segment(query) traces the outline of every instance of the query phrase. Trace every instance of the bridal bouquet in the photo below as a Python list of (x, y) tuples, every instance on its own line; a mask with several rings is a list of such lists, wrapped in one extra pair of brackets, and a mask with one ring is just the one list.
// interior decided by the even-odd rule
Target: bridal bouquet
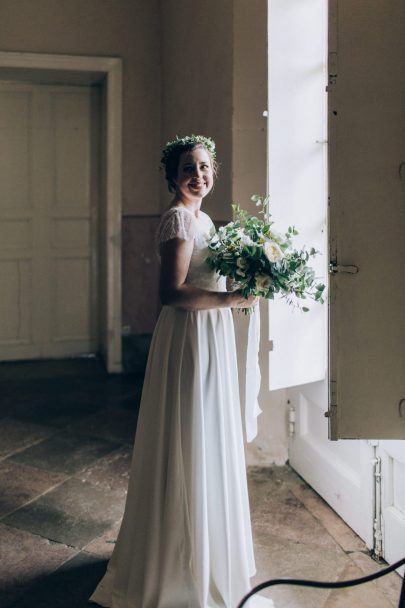
[[(242, 290), (244, 297), (253, 295), (271, 299), (277, 294), (285, 298), (288, 304), (295, 306), (305, 312), (310, 310), (299, 301), (309, 298), (322, 303), (325, 286), (317, 282), (314, 271), (307, 262), (318, 253), (314, 248), (307, 250), (304, 246), (301, 250), (293, 248), (292, 239), (298, 232), (295, 227), (288, 227), (287, 232), (281, 234), (275, 231), (268, 208), (268, 199), (256, 195), (251, 198), (260, 209), (263, 219), (250, 215), (237, 205), (233, 205), (234, 220), (218, 230), (208, 241), (209, 256), (205, 259), (209, 267), (231, 280), (234, 285)], [(244, 309), (248, 315), (252, 309)]]

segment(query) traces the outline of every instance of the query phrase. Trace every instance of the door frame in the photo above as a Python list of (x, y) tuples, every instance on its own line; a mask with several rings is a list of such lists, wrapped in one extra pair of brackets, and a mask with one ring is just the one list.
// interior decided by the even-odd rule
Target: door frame
[(122, 371), (122, 354), (121, 337), (122, 313), (121, 242), (122, 200), (122, 59), (115, 57), (101, 57), (18, 52), (0, 52), (0, 79), (51, 84), (81, 84), (92, 85), (97, 84), (102, 87), (105, 100), (102, 109), (102, 119), (105, 126), (105, 135), (101, 152), (105, 162), (104, 191), (100, 199), (105, 208), (99, 218), (104, 220), (104, 242), (100, 244), (105, 253), (106, 266), (105, 287), (105, 309), (104, 326), (99, 327), (105, 340), (101, 342), (102, 353), (108, 373), (117, 373)]

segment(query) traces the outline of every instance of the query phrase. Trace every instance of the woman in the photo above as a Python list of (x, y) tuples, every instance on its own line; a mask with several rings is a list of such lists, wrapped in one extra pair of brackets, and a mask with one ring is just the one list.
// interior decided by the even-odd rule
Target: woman
[(230, 308), (253, 306), (257, 300), (243, 298), (239, 291), (227, 292), (223, 278), (210, 271), (205, 262), (208, 235), (215, 229), (211, 220), (201, 209), (202, 199), (212, 190), (216, 166), (214, 141), (201, 135), (171, 141), (164, 150), (162, 161), (173, 200), (161, 219), (157, 239), (161, 261), (160, 292), (163, 307), (153, 336), (144, 383), (125, 513), (116, 545), (105, 576), (90, 599), (102, 606), (113, 608), (234, 608), (250, 587), (249, 579), (255, 572), (247, 490), (233, 323)]

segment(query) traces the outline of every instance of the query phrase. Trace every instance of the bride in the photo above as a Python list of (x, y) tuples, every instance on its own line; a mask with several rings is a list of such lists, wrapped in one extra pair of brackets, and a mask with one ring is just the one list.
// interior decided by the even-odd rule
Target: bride
[[(254, 306), (256, 298), (244, 299), (239, 291), (227, 292), (224, 278), (210, 271), (205, 262), (208, 235), (215, 229), (211, 220), (201, 209), (202, 200), (212, 189), (217, 166), (214, 141), (202, 136), (188, 136), (166, 144), (162, 160), (169, 189), (174, 195), (170, 206), (162, 216), (157, 235), (157, 245), (161, 261), (160, 296), (163, 305), (152, 340), (144, 383), (125, 512), (117, 542), (105, 575), (89, 600), (108, 608), (234, 608), (250, 588), (249, 579), (255, 571), (240, 411), (234, 331), (231, 308)], [(246, 605), (272, 606), (271, 601), (257, 598)]]

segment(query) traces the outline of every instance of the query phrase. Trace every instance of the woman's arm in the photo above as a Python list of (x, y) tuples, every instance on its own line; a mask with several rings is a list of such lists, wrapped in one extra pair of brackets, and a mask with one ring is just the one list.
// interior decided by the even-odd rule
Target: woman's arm
[(193, 249), (193, 238), (187, 241), (179, 238), (174, 238), (164, 242), (161, 246), (160, 296), (162, 304), (181, 308), (188, 311), (203, 309), (208, 309), (229, 307), (242, 308), (250, 307), (256, 303), (257, 299), (253, 297), (245, 299), (239, 290), (232, 292), (215, 292), (199, 288), (185, 282)]

